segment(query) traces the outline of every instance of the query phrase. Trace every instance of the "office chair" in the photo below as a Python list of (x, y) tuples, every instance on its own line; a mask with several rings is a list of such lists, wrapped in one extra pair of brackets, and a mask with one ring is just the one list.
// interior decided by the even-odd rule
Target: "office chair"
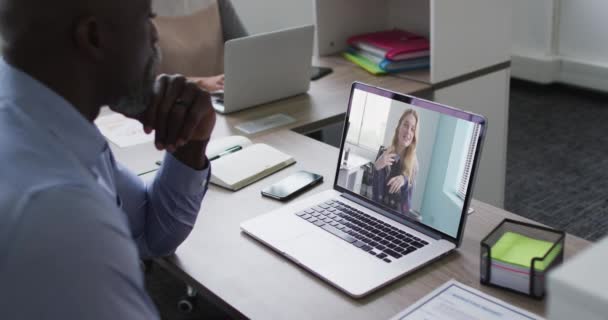
[(158, 16), (155, 21), (159, 34), (159, 43), (163, 56), (160, 68), (161, 73), (174, 74), (181, 74), (187, 76), (214, 76), (223, 73), (223, 60), (224, 42), (248, 35), (230, 0), (215, 0), (206, 6), (188, 15), (174, 16)]

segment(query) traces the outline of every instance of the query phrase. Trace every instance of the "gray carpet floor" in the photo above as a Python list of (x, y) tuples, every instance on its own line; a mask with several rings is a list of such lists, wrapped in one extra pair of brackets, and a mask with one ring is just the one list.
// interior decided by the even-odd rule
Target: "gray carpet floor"
[[(510, 105), (505, 206), (507, 210), (590, 240), (596, 240), (608, 233), (608, 133), (608, 95), (557, 85), (542, 86), (520, 81), (512, 81)], [(197, 308), (190, 314), (178, 313), (176, 306), (178, 299), (185, 294), (185, 284), (155, 265), (146, 275), (148, 290), (156, 303), (163, 318), (167, 320), (214, 319), (229, 319), (225, 314), (201, 298), (197, 298)]]
[(512, 81), (509, 124), (505, 208), (510, 211), (589, 240), (597, 240), (608, 233), (608, 133), (608, 95), (559, 85), (542, 86), (520, 81)]

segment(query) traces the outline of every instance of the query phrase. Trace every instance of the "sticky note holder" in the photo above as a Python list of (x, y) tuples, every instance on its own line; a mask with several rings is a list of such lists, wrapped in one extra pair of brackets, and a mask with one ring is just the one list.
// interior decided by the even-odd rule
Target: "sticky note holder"
[(530, 296), (537, 299), (542, 299), (545, 295), (545, 282), (546, 274), (553, 268), (562, 263), (564, 250), (565, 232), (541, 226), (509, 219), (505, 219), (481, 241), (480, 260), (480, 282), (485, 285), (498, 287)]

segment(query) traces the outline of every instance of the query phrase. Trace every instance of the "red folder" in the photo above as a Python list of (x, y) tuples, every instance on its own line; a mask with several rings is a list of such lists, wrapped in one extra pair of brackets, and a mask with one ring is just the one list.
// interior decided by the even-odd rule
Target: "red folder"
[(348, 39), (348, 44), (374, 54), (380, 55), (388, 59), (393, 60), (407, 59), (412, 53), (430, 50), (430, 44), (428, 39), (413, 33), (397, 29), (354, 36)]

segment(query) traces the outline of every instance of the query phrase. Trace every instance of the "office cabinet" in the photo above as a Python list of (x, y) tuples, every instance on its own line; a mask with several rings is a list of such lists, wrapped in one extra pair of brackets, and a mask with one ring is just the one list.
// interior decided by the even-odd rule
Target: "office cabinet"
[(347, 38), (357, 34), (399, 28), (423, 35), (429, 38), (431, 44), (430, 69), (409, 71), (389, 76), (411, 79), (433, 85), (431, 97), (438, 102), (485, 115), (489, 120), (488, 132), (477, 179), (475, 198), (503, 208), (506, 169), (511, 33), (511, 2), (502, 0), (338, 0), (315, 0), (314, 5), (314, 18), (316, 26), (316, 39), (317, 55), (324, 56), (339, 54), (347, 48)]

